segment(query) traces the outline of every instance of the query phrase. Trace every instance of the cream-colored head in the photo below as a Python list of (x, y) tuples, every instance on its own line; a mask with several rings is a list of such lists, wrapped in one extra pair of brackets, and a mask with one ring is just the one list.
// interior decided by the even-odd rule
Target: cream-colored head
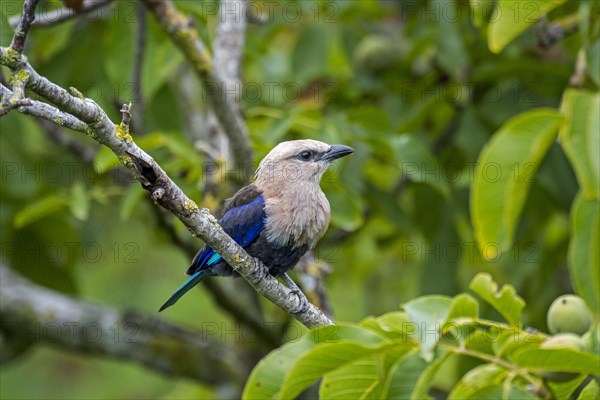
[(333, 160), (352, 153), (354, 149), (341, 145), (331, 145), (315, 140), (297, 140), (280, 143), (262, 160), (257, 170), (254, 184), (261, 192), (265, 200), (265, 208), (267, 216), (266, 229), (269, 242), (282, 246), (291, 245), (295, 248), (307, 244), (311, 249), (327, 229), (330, 219), (330, 205), (318, 184), (327, 168)]
[(261, 162), (256, 172), (256, 182), (258, 186), (272, 188), (276, 186), (290, 184), (298, 185), (305, 184), (314, 184), (318, 185), (327, 168), (333, 160), (352, 153), (353, 149), (347, 146), (339, 145), (331, 145), (315, 140), (306, 139), (282, 142), (269, 152)]

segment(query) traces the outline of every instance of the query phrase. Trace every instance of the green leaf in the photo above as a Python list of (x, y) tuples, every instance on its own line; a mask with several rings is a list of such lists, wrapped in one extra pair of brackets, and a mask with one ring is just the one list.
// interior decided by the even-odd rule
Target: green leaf
[(471, 8), (471, 14), (473, 17), (473, 21), (476, 26), (480, 29), (484, 28), (487, 24), (489, 20), (489, 13), (495, 9), (495, 4), (496, 0), (469, 0), (469, 4)]
[(569, 89), (565, 92), (561, 107), (565, 120), (560, 130), (560, 141), (574, 169), (585, 199), (600, 199), (600, 112), (600, 94)]
[(490, 50), (494, 53), (498, 53), (509, 43), (521, 33), (543, 16), (567, 0), (555, 0), (551, 1), (543, 0), (533, 0), (525, 2), (510, 0), (499, 0), (497, 4), (497, 10), (488, 27), (488, 43)]
[(538, 169), (545, 154), (555, 138), (562, 118), (556, 110), (546, 109), (538, 109), (522, 113), (506, 122), (484, 148), (480, 155), (475, 171), (471, 194), (471, 212), (476, 238), (485, 259), (496, 258), (498, 251), (506, 250), (512, 244), (515, 229), (535, 173)]
[[(324, 375), (330, 372), (345, 367), (358, 361), (376, 354), (382, 354), (388, 351), (401, 348), (403, 344), (397, 343), (385, 343), (375, 346), (370, 346), (351, 341), (341, 341), (334, 343), (320, 344), (302, 355), (291, 367), (287, 373), (279, 395), (280, 399), (294, 398)], [(406, 343), (406, 352), (414, 345), (410, 343)]]
[(411, 400), (419, 400), (423, 399), (427, 397), (427, 393), (433, 384), (434, 383), (434, 379), (440, 368), (443, 364), (453, 353), (451, 351), (447, 351), (443, 353), (436, 359), (427, 366), (420, 375), (418, 379), (411, 395)]
[(426, 368), (428, 364), (416, 353), (409, 354), (409, 355), (400, 359), (390, 368), (382, 394), (382, 398), (397, 399), (408, 399), (413, 392), (416, 384), (421, 374)]
[(448, 400), (462, 400), (470, 397), (480, 389), (502, 383), (507, 374), (508, 371), (494, 364), (484, 364), (474, 368), (465, 374), (461, 380), (456, 384), (448, 396)]
[(522, 310), (525, 305), (525, 301), (516, 294), (515, 288), (509, 285), (504, 285), (500, 291), (498, 291), (498, 286), (489, 274), (485, 273), (479, 273), (472, 280), (469, 287), (472, 290), (493, 307), (511, 324), (517, 324), (520, 319)]
[(334, 326), (326, 326), (309, 332), (298, 341), (286, 344), (270, 353), (255, 366), (246, 383), (243, 394), (243, 399), (277, 399), (279, 391), (284, 381), (284, 376), (294, 362), (304, 353), (319, 343), (333, 343), (345, 340), (352, 340), (369, 345), (375, 345), (385, 340), (380, 336), (367, 329), (355, 325), (345, 324), (339, 324)]
[(283, 380), (284, 373), (301, 354), (311, 348), (315, 344), (306, 336), (296, 342), (289, 343), (273, 351), (266, 356), (255, 366), (246, 383), (242, 398), (245, 399), (275, 399)]
[(361, 321), (360, 325), (370, 329), (383, 336), (395, 339), (408, 340), (408, 334), (405, 330), (410, 323), (409, 319), (405, 312), (395, 311), (397, 312), (390, 312), (378, 317), (368, 317)]
[(492, 344), (493, 351), (496, 356), (510, 359), (513, 353), (530, 347), (532, 348), (536, 348), (545, 340), (545, 336), (539, 333), (530, 332), (522, 330), (514, 326), (513, 329), (503, 331), (497, 339)]
[(598, 382), (595, 380), (591, 380), (585, 387), (581, 392), (578, 398), (578, 400), (597, 400), (600, 396), (600, 388)]
[(449, 314), (452, 301), (449, 297), (443, 296), (430, 295), (417, 298), (404, 304), (403, 307), (413, 325), (414, 333), (414, 338), (421, 343), (421, 356), (428, 362), (432, 362), (434, 349), (441, 336), (439, 332), (446, 321)]
[(582, 373), (593, 375), (600, 375), (600, 357), (590, 353), (569, 349), (546, 349), (538, 348), (536, 349), (527, 349), (518, 352), (513, 355), (513, 359), (515, 363), (522, 367), (539, 370)]
[(479, 311), (479, 303), (474, 297), (467, 293), (461, 293), (453, 298), (452, 301), (447, 319), (449, 321), (457, 320), (461, 322), (465, 320), (473, 321), (477, 320)]
[(323, 399), (338, 399), (342, 400), (350, 398), (357, 399), (377, 399), (381, 398), (381, 383), (379, 379), (378, 368), (379, 357), (369, 357), (361, 360), (341, 368), (326, 375), (320, 385), (319, 397)]
[(84, 184), (78, 181), (72, 188), (70, 193), (69, 206), (71, 212), (77, 219), (82, 220), (86, 220), (89, 214), (90, 204), (90, 200)]
[(27, 205), (16, 214), (14, 218), (14, 224), (17, 229), (20, 229), (38, 220), (55, 213), (67, 207), (67, 202), (64, 197), (52, 194), (51, 194), (34, 203)]
[(425, 183), (437, 190), (445, 197), (449, 197), (449, 187), (442, 170), (440, 162), (436, 160), (430, 149), (412, 135), (405, 134), (393, 139), (392, 146), (396, 154), (396, 158), (400, 163), (400, 167), (404, 176), (411, 181)]
[(575, 201), (571, 213), (571, 226), (572, 236), (569, 244), (568, 257), (568, 264), (570, 277), (576, 293), (581, 296), (596, 315), (600, 315), (600, 247), (598, 243), (600, 243), (600, 199), (586, 200), (580, 192)]
[(554, 382), (550, 380), (546, 382), (547, 386), (549, 387), (551, 392), (556, 399), (571, 399), (573, 394), (586, 378), (586, 376), (581, 374), (568, 381), (564, 382)]
[(504, 383), (502, 384), (492, 385), (481, 388), (471, 394), (470, 396), (464, 397), (461, 399), (486, 400), (496, 400), (500, 399), (505, 400), (513, 399), (517, 400), (533, 400), (538, 399), (532, 393), (519, 387), (510, 385)]
[(358, 361), (329, 373), (325, 376), (320, 386), (320, 398), (325, 399), (349, 399), (347, 398), (373, 399), (390, 398), (386, 394), (389, 388), (388, 384), (389, 373), (398, 362), (398, 360), (403, 360), (408, 356), (415, 353), (415, 349), (405, 347), (395, 350), (358, 360)]

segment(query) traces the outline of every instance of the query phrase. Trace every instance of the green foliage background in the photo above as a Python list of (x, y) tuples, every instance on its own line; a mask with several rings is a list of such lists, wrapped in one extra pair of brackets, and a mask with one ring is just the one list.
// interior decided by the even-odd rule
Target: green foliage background
[[(511, 284), (528, 305), (515, 321), (546, 332), (546, 310), (557, 295), (577, 290), (598, 317), (598, 223), (598, 97), (600, 44), (597, 1), (496, 2), (509, 18), (489, 19), (490, 2), (442, 2), (308, 1), (287, 9), (277, 4), (267, 23), (249, 25), (242, 66), (244, 82), (242, 104), (255, 152), (254, 164), (281, 140), (311, 138), (354, 146), (355, 155), (337, 164), (322, 184), (334, 211), (330, 229), (315, 254), (334, 268), (325, 285), (337, 321), (352, 322), (398, 310), (398, 305), (427, 294), (454, 296), (467, 290), (474, 275), (488, 272), (498, 284)], [(189, 260), (159, 227), (145, 192), (117, 167), (113, 155), (100, 149), (92, 169), (52, 142), (32, 119), (13, 113), (1, 120), (2, 198), (0, 213), (3, 257), (24, 276), (53, 289), (123, 309), (135, 309), (152, 314), (179, 283)], [(119, 120), (118, 104), (132, 100), (131, 73), (135, 2), (121, 1), (103, 18), (88, 17), (30, 33), (26, 55), (41, 74), (66, 87), (73, 85)], [(125, 363), (69, 355), (49, 348), (37, 348), (1, 370), (2, 398), (212, 397), (212, 389), (183, 380), (166, 378)], [(151, 17), (142, 79), (146, 132), (134, 140), (160, 163), (190, 197), (202, 204), (204, 155), (190, 143), (184, 128), (181, 99), (176, 82), (183, 59)], [(162, 317), (199, 329), (215, 322), (226, 332), (235, 331), (235, 324), (218, 310), (205, 291), (197, 289)], [(210, 44), (217, 18), (209, 1), (175, 1), (176, 5), (196, 17), (199, 33)], [(4, 1), (1, 43), (7, 46), (12, 35), (6, 19), (20, 11), (20, 1)], [(545, 48), (538, 43), (550, 22), (565, 27), (565, 37)], [(588, 66), (577, 89), (567, 89), (579, 58)], [(503, 320), (498, 309), (481, 302), (479, 315), (490, 320)], [(235, 333), (221, 338), (234, 343)], [(60, 4), (42, 1), (46, 8)], [(91, 146), (90, 138), (77, 137)]]

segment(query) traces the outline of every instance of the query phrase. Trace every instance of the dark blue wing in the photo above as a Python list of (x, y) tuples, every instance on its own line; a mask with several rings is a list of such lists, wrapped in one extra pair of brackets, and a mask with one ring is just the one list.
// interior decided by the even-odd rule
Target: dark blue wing
[[(260, 195), (248, 203), (230, 208), (219, 221), (221, 226), (227, 234), (233, 238), (240, 246), (245, 247), (256, 239), (264, 227), (266, 216), (264, 206), (265, 202), (263, 197)], [(191, 275), (197, 271), (214, 265), (222, 261), (221, 256), (213, 250), (210, 246), (206, 245), (195, 257), (187, 273)]]

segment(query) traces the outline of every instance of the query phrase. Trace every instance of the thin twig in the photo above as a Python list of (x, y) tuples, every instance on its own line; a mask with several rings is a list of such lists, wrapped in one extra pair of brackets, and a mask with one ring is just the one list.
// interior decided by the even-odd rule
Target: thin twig
[[(70, 20), (77, 17), (83, 17), (95, 11), (111, 4), (113, 0), (84, 0), (83, 8), (79, 13), (70, 8), (62, 8), (50, 11), (46, 13), (36, 14), (35, 20), (32, 24), (32, 28), (36, 28), (51, 27)], [(9, 19), (9, 23), (11, 26), (16, 27), (20, 17), (16, 16)]]
[(25, 43), (26, 38), (30, 28), (35, 19), (35, 9), (39, 1), (40, 0), (25, 0), (22, 13), (21, 18), (17, 26), (11, 43), (10, 48), (19, 53), (23, 51)]

